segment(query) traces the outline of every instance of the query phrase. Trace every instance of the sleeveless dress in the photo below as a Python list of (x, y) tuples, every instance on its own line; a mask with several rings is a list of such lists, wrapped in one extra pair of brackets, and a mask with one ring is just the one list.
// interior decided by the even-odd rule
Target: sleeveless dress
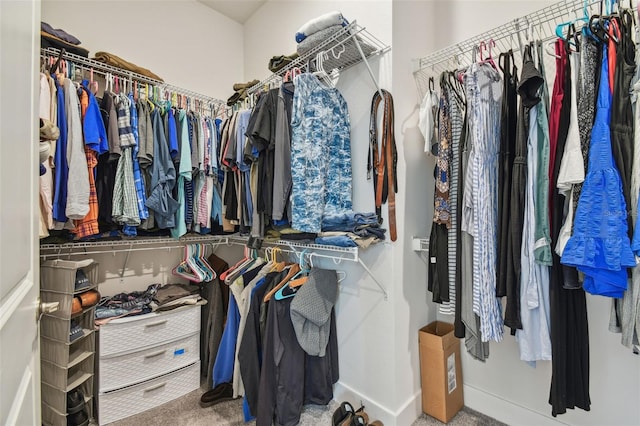
[(613, 297), (621, 297), (627, 287), (627, 268), (635, 266), (635, 260), (630, 245), (628, 233), (627, 216), (620, 175), (615, 166), (611, 145), (610, 131), (609, 127), (612, 95), (608, 82), (609, 69), (607, 51), (608, 47), (603, 45), (602, 67), (598, 97), (596, 117), (593, 129), (589, 155), (589, 165), (576, 213), (573, 235), (567, 243), (561, 261), (565, 265), (573, 266), (585, 274), (584, 289), (589, 293)]

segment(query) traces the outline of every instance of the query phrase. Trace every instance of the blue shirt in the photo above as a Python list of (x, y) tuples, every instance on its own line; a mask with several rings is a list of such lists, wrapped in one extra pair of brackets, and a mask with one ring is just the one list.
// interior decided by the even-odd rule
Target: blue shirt
[(107, 135), (106, 132), (100, 111), (100, 108), (93, 93), (89, 89), (87, 80), (82, 80), (83, 89), (88, 95), (88, 99), (89, 99), (83, 123), (84, 144), (94, 151), (99, 155), (100, 155), (109, 151)]

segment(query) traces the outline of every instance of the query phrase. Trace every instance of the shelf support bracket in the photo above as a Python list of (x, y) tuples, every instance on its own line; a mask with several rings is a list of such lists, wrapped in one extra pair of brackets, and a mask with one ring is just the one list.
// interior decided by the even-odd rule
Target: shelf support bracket
[(131, 243), (127, 252), (124, 263), (122, 269), (120, 273), (120, 279), (123, 279), (128, 263), (131, 251), (133, 247), (133, 243)]
[(373, 281), (375, 282), (382, 292), (384, 296), (384, 300), (387, 301), (388, 299), (388, 294), (385, 287), (382, 284), (375, 276), (369, 268), (362, 260), (358, 255), (357, 260), (358, 262), (362, 267), (368, 274)]

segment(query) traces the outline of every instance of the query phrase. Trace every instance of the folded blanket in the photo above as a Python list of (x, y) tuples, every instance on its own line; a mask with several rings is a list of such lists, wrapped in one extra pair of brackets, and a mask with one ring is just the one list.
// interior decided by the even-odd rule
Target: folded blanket
[(89, 57), (89, 51), (81, 47), (70, 43), (57, 37), (50, 34), (44, 31), (41, 31), (41, 48), (47, 48), (64, 49), (68, 52), (80, 56), (85, 57)]
[(150, 78), (156, 80), (163, 82), (164, 80), (160, 77), (149, 70), (127, 61), (113, 54), (106, 52), (99, 51), (95, 53), (95, 57), (93, 59), (113, 66), (134, 72)]
[(347, 21), (339, 11), (333, 11), (317, 17), (305, 23), (297, 32), (295, 36), (296, 42), (300, 43), (302, 41), (307, 37), (330, 26), (337, 25), (345, 26), (349, 24)]
[(71, 44), (76, 45), (82, 44), (79, 40), (74, 36), (61, 29), (56, 29), (52, 28), (49, 24), (45, 22), (41, 22), (41, 30), (49, 34), (65, 41)]
[(308, 36), (299, 43), (296, 48), (298, 55), (304, 55), (309, 52), (315, 49), (326, 42), (329, 38), (342, 31), (343, 31), (343, 27), (340, 25), (333, 25)]

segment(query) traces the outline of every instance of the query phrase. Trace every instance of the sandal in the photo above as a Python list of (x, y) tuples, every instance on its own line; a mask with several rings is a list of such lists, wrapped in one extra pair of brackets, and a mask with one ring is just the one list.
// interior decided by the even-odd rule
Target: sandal
[(345, 401), (341, 403), (341, 405), (335, 411), (332, 418), (332, 426), (341, 426), (349, 423), (345, 423), (346, 420), (348, 422), (355, 413), (355, 411), (353, 407), (350, 403)]

